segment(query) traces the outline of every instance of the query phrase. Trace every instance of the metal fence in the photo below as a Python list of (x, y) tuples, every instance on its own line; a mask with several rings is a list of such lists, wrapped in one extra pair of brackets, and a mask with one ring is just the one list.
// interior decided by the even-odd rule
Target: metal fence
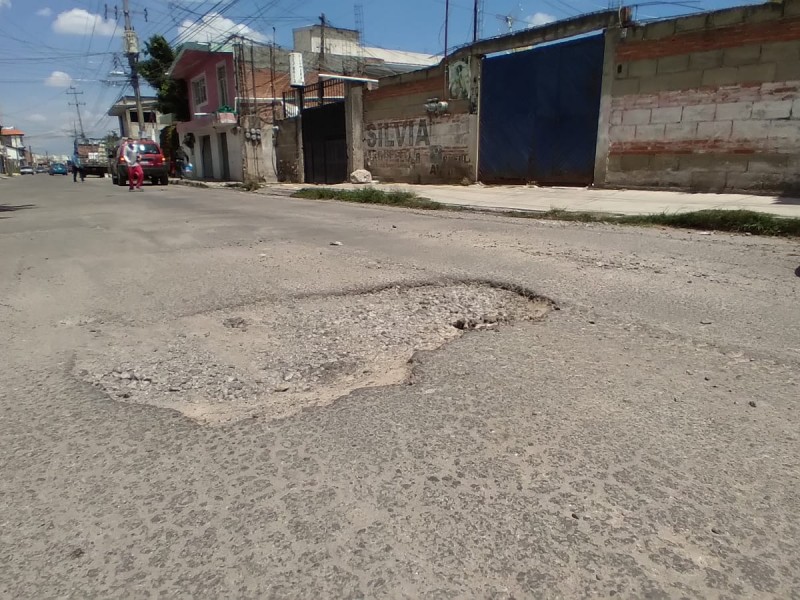
[(341, 80), (327, 79), (301, 87), (283, 93), (283, 118), (295, 117), (304, 110), (345, 101), (345, 82)]

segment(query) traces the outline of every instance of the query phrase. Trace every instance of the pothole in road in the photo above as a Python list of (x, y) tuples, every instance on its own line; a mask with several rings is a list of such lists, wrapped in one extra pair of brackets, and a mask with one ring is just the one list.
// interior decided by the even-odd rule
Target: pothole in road
[(550, 310), (551, 303), (528, 292), (481, 283), (389, 287), (375, 291), (303, 297), (280, 302), (185, 317), (170, 324), (132, 330), (128, 328), (105, 329), (99, 345), (75, 363), (79, 375), (105, 391), (114, 400), (172, 408), (203, 423), (219, 423), (248, 417), (283, 418), (310, 406), (324, 405), (359, 388), (403, 383), (410, 376), (410, 359), (415, 351), (436, 349), (468, 330), (491, 330), (512, 322), (538, 320)]

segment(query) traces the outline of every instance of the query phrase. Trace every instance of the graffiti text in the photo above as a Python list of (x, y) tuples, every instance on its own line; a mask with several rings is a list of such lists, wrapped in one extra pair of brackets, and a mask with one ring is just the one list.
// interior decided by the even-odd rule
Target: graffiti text
[(430, 141), (427, 120), (420, 118), (417, 122), (412, 120), (372, 124), (366, 125), (366, 140), (368, 148), (401, 147), (430, 146)]

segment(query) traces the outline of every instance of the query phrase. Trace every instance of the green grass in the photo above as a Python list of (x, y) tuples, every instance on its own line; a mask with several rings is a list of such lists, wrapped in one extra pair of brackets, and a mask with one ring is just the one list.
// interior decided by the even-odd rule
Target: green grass
[(796, 237), (800, 236), (800, 219), (781, 217), (770, 214), (746, 210), (702, 210), (693, 212), (621, 217), (623, 224), (645, 224), (658, 225), (682, 228), (741, 233), (749, 233), (755, 235), (780, 236), (787, 236)]
[(502, 213), (508, 216), (568, 221), (606, 223), (642, 226), (661, 226), (678, 228), (740, 233), (747, 233), (755, 235), (800, 237), (800, 219), (783, 217), (747, 210), (707, 210), (679, 213), (663, 213), (643, 215), (615, 215), (585, 212), (572, 212), (561, 209), (554, 209), (543, 213), (514, 211)]
[(411, 192), (397, 191), (384, 191), (373, 188), (365, 188), (353, 190), (328, 188), (304, 188), (292, 194), (293, 197), (309, 199), (329, 199), (349, 202), (386, 205), (429, 210), (438, 210), (447, 209), (445, 205), (417, 195)]
[[(800, 237), (800, 219), (783, 217), (747, 210), (707, 210), (679, 213), (664, 213), (644, 215), (620, 215), (586, 212), (574, 212), (561, 209), (553, 209), (547, 212), (523, 211), (486, 211), (513, 217), (556, 220), (589, 223), (607, 223), (640, 226), (661, 226), (677, 228), (752, 234), (754, 235)], [(293, 197), (311, 199), (328, 199), (359, 203), (377, 204), (431, 210), (450, 210), (457, 211), (470, 210), (459, 206), (442, 204), (409, 192), (399, 191), (384, 191), (370, 187), (353, 190), (330, 188), (304, 188), (294, 193)]]

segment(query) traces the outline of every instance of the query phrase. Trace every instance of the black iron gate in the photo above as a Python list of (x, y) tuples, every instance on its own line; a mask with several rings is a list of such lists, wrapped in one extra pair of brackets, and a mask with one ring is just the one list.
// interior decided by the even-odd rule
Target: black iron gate
[(347, 147), (346, 143), (344, 103), (336, 103), (304, 110), (302, 114), (302, 126), (305, 173), (305, 181), (309, 183), (320, 183), (329, 184), (347, 181)]
[(305, 181), (309, 183), (328, 184), (345, 182), (348, 178), (347, 165), (347, 152), (344, 95), (344, 82), (335, 80), (328, 80), (304, 87), (300, 94), (299, 100), (301, 115)]
[(479, 154), (479, 180), (488, 183), (526, 183), (590, 185), (593, 181), (604, 51), (604, 36), (600, 34), (526, 51), (485, 59), (482, 67)]

